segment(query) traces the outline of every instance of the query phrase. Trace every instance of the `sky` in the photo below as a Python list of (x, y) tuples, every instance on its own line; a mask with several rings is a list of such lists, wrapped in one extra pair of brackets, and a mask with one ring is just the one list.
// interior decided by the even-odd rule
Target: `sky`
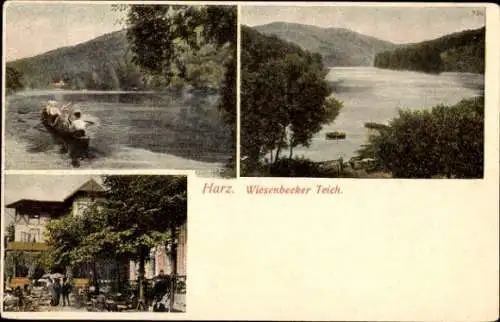
[[(103, 182), (98, 176), (92, 175), (5, 175), (4, 205), (7, 205), (20, 199), (53, 200), (55, 201), (63, 199), (90, 179), (93, 178), (98, 182)], [(5, 208), (5, 228), (9, 224), (12, 219), (13, 211)]]
[[(250, 26), (264, 24), (275, 21), (295, 22), (323, 27), (341, 27), (396, 43), (416, 42), (435, 38), (445, 34), (465, 29), (478, 28), (484, 25), (484, 16), (474, 15), (472, 7), (462, 8), (451, 7), (443, 8), (419, 8), (348, 6), (334, 5), (314, 7), (288, 6), (253, 6), (243, 5), (239, 22)], [(4, 6), (5, 16), (5, 55), (6, 61), (37, 55), (56, 48), (74, 45), (123, 28), (119, 21), (126, 13), (112, 10), (111, 4), (102, 3), (87, 4), (63, 3), (41, 3), (9, 2)]]
[(96, 4), (28, 3), (9, 2), (4, 6), (5, 28), (5, 60), (9, 61), (25, 57), (30, 57), (61, 47), (74, 45), (84, 42), (113, 31), (124, 29), (118, 20), (124, 16), (124, 12), (113, 11), (110, 4)]
[[(276, 21), (293, 22), (327, 28), (331, 27), (344, 28), (367, 35), (396, 43), (410, 43), (437, 38), (443, 35), (466, 29), (472, 29), (479, 28), (485, 25), (485, 17), (474, 12), (472, 7), (423, 7), (417, 8), (413, 7), (361, 6), (270, 6), (265, 6), (243, 6), (241, 10), (240, 23), (249, 26), (261, 25)], [(484, 7), (481, 12), (485, 12)]]

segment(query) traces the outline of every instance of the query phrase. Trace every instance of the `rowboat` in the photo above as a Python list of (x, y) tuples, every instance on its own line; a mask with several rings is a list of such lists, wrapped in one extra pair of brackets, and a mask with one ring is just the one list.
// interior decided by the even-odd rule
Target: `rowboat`
[[(78, 167), (80, 164), (80, 160), (89, 155), (90, 138), (84, 130), (75, 131), (71, 129), (70, 123), (69, 112), (68, 110), (69, 104), (60, 108), (55, 101), (49, 101), (47, 105), (43, 106), (41, 113), (41, 122), (47, 130), (50, 133), (59, 141), (63, 144), (63, 152), (68, 152), (72, 161), (72, 165)], [(61, 116), (57, 117), (57, 114), (53, 111), (57, 111)]]
[(346, 134), (343, 132), (329, 132), (324, 136), (329, 140), (337, 140), (344, 139), (346, 138)]

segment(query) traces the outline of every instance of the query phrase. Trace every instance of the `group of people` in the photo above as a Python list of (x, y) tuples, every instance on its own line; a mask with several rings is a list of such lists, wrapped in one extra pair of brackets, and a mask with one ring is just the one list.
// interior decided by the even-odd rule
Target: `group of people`
[(47, 115), (48, 119), (50, 125), (55, 128), (59, 128), (60, 130), (72, 132), (75, 137), (84, 136), (85, 134), (86, 122), (80, 117), (82, 117), (80, 109), (77, 107), (70, 108), (71, 103), (65, 105), (59, 108), (56, 101), (51, 100), (45, 107), (44, 111)]
[(159, 274), (156, 278), (152, 291), (153, 295), (153, 311), (161, 312), (168, 310), (168, 302), (170, 294), (171, 281), (168, 275), (165, 275), (163, 270), (160, 270)]
[(69, 295), (71, 292), (72, 286), (66, 277), (64, 277), (61, 284), (60, 279), (50, 280), (49, 289), (51, 293), (51, 303), (50, 301), (51, 306), (58, 306), (60, 303), (60, 299), (62, 296), (62, 306), (66, 306), (66, 305), (70, 306)]

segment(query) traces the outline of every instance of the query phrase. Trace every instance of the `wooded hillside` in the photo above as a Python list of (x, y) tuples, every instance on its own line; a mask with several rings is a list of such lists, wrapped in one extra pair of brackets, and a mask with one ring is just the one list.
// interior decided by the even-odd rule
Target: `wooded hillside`
[(349, 30), (341, 28), (323, 28), (295, 23), (279, 22), (274, 22), (269, 24), (252, 27), (256, 30), (266, 35), (274, 35), (286, 41), (295, 43), (305, 50), (321, 54), (325, 67), (340, 66), (371, 66), (376, 53), (396, 48), (395, 44)]
[(392, 69), (412, 70), (433, 73), (448, 72), (461, 72), (484, 73), (485, 69), (485, 27), (479, 29), (469, 30), (451, 34), (432, 40), (406, 46), (390, 51), (383, 52), (376, 55), (374, 63), (375, 67)]
[(89, 41), (73, 46), (60, 48), (32, 57), (9, 62), (6, 65), (22, 73), (25, 87), (33, 89), (45, 89), (62, 80), (66, 83), (65, 88), (78, 89), (119, 90), (164, 88), (165, 76), (174, 78), (170, 85), (176, 87), (181, 87), (188, 84), (197, 87), (219, 87), (223, 74), (222, 62), (226, 53), (222, 51), (215, 51), (211, 46), (205, 46), (198, 52), (182, 58), (185, 62), (186, 71), (184, 77), (177, 77), (175, 73), (169, 75), (153, 76), (143, 72), (132, 61), (132, 56), (126, 36), (126, 29), (104, 35)]

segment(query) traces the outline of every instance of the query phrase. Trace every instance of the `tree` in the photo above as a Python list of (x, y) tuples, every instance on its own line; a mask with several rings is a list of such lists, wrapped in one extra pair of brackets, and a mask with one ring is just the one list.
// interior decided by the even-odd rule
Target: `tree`
[(458, 178), (482, 178), (483, 174), (484, 124), (484, 97), (463, 100), (452, 106), (438, 105), (429, 110), (412, 111), (408, 110), (401, 110), (398, 117), (389, 122), (389, 126), (380, 129), (380, 134), (372, 137), (364, 152), (370, 151), (371, 157), (375, 158), (383, 169), (392, 172), (394, 178), (430, 178), (436, 176), (442, 176)]
[(121, 10), (127, 10), (127, 37), (131, 45), (132, 61), (144, 70), (154, 76), (160, 76), (164, 78), (167, 84), (178, 77), (185, 79), (187, 75), (187, 67), (185, 57), (188, 52), (197, 52), (205, 44), (214, 45), (216, 50), (226, 49), (229, 54), (224, 63), (225, 70), (223, 83), (220, 89), (221, 96), (218, 106), (223, 113), (222, 117), (231, 130), (234, 151), (236, 140), (236, 70), (237, 6), (218, 6), (214, 5), (206, 6), (184, 5), (130, 5), (120, 7)]
[(242, 26), (241, 72), (241, 87), (240, 91), (241, 111), (241, 153), (249, 159), (249, 170), (258, 164), (261, 157), (267, 153), (271, 153), (271, 162), (276, 163), (279, 159), (283, 148), (289, 147), (289, 158), (293, 157), (293, 148), (299, 145), (308, 146), (314, 134), (318, 132), (324, 124), (333, 122), (339, 113), (342, 106), (341, 102), (329, 97), (331, 91), (325, 79), (327, 72), (323, 67), (321, 56), (304, 51), (295, 45), (281, 40), (273, 36), (265, 36), (250, 28)]
[(176, 236), (177, 227), (186, 221), (187, 201), (187, 181), (185, 176), (146, 176), (106, 176), (103, 181), (107, 191), (105, 199), (87, 208), (83, 216), (73, 217), (69, 215), (51, 223), (48, 230), (48, 242), (51, 247), (52, 254), (59, 257), (59, 264), (73, 265), (78, 263), (93, 262), (103, 258), (111, 258), (134, 260), (139, 262), (139, 297), (140, 303), (144, 303), (144, 290), (143, 286), (146, 258), (152, 248), (159, 245), (172, 243)]
[(16, 69), (12, 67), (6, 67), (6, 90), (7, 94), (10, 94), (23, 89), (24, 88), (23, 81), (23, 74), (19, 71)]
[(8, 226), (7, 227), (7, 231), (6, 238), (7, 242), (13, 242), (15, 239), (15, 226), (14, 222), (10, 222)]

